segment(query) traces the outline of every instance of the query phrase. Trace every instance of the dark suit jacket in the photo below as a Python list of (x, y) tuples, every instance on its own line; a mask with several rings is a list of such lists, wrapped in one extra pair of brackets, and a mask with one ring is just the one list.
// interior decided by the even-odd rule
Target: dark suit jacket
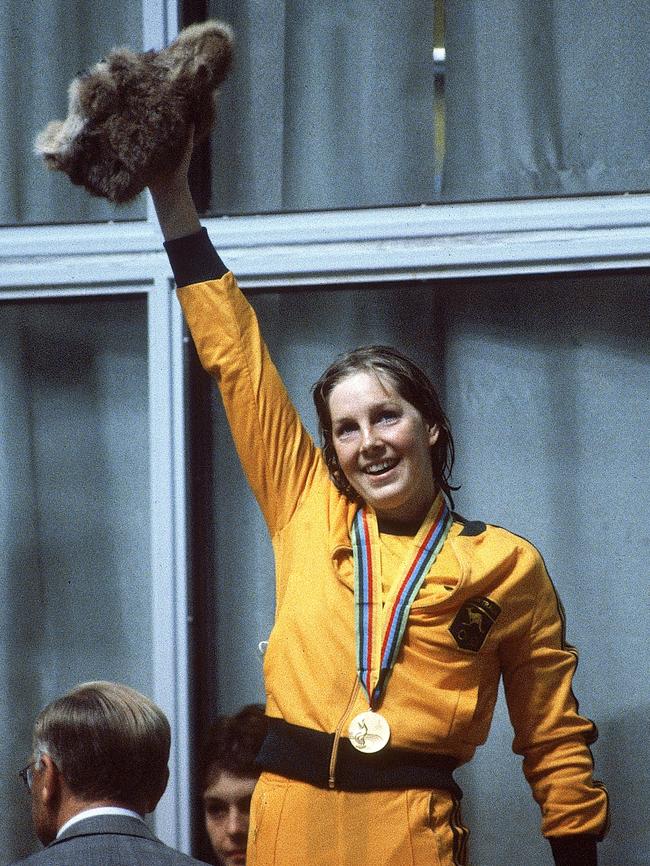
[(154, 836), (145, 824), (132, 817), (119, 815), (107, 815), (87, 818), (75, 823), (59, 838), (39, 852), (19, 861), (20, 866), (151, 866), (206, 866), (198, 861), (166, 845)]

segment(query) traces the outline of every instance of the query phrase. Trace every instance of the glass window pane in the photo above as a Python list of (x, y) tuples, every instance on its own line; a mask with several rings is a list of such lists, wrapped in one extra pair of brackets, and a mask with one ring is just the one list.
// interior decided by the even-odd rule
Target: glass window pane
[(226, 20), (234, 27), (236, 42), (235, 68), (222, 93), (213, 150), (213, 209), (217, 212), (238, 213), (359, 207), (427, 202), (435, 199), (433, 23), (432, 0), (404, 0), (398, 4), (368, 0), (331, 4), (308, 0), (267, 3), (262, 0), (210, 0), (208, 15)]
[(605, 8), (599, 0), (556, 0), (552, 4), (515, 0), (469, 0), (463, 3), (445, 3), (445, 156), (442, 177), (442, 200), (478, 200), (642, 191), (650, 189), (650, 132), (647, 84), (650, 77), (650, 57), (644, 47), (650, 38), (650, 5), (644, 0), (622, 0)]
[(34, 137), (52, 120), (64, 119), (67, 114), (67, 90), (72, 79), (101, 59), (113, 47), (125, 44), (139, 51), (142, 45), (142, 3), (129, 0), (118, 0), (108, 3), (97, 0), (41, 0), (34, 2), (19, 0), (3, 0), (0, 33), (0, 80), (5, 98), (0, 102), (0, 171), (3, 181), (0, 191), (0, 224), (9, 225), (136, 219), (145, 217), (145, 203), (142, 197), (130, 204), (116, 208), (103, 199), (91, 197), (84, 189), (73, 186), (67, 176), (57, 171), (48, 171), (41, 158), (33, 154)]
[(0, 561), (0, 651), (1, 661), (0, 762), (5, 769), (0, 780), (2, 800), (10, 811), (0, 830), (3, 851), (8, 862), (38, 847), (31, 828), (29, 804), (13, 772), (25, 764), (30, 753), (32, 722), (42, 706), (78, 682), (94, 679), (121, 680), (150, 694), (152, 677), (149, 520), (146, 302), (144, 298), (4, 303), (0, 307)]
[(650, 125), (648, 121), (647, 83), (650, 77), (650, 5), (644, 0), (622, 0), (603, 15), (600, 0), (558, 0), (551, 5), (523, 0), (471, 0), (456, 4), (435, 0), (323, 2), (319, 0), (209, 0), (208, 15), (231, 22), (236, 36), (235, 68), (223, 89), (212, 153), (212, 212), (235, 214), (624, 192), (650, 190)]

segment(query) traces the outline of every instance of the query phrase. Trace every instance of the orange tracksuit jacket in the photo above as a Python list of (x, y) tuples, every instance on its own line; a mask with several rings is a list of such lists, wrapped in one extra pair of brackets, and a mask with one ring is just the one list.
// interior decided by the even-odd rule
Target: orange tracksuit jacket
[[(487, 737), (501, 675), (515, 735), (512, 749), (523, 757), (523, 770), (542, 813), (542, 832), (547, 837), (603, 836), (607, 827), (607, 794), (592, 777), (593, 764), (589, 746), (598, 736), (594, 724), (579, 715), (571, 684), (577, 661), (577, 651), (566, 643), (563, 610), (539, 553), (529, 542), (501, 528), (457, 519), (411, 610), (402, 648), (380, 708), (391, 727), (391, 745), (469, 760)], [(268, 715), (309, 729), (346, 735), (349, 720), (368, 707), (357, 681), (353, 605), (353, 567), (350, 530), (356, 507), (333, 486), (324, 461), (292, 405), (259, 331), (256, 316), (229, 272), (221, 278), (179, 288), (178, 296), (204, 368), (217, 380), (241, 461), (269, 528), (276, 561), (276, 617), (264, 660)]]

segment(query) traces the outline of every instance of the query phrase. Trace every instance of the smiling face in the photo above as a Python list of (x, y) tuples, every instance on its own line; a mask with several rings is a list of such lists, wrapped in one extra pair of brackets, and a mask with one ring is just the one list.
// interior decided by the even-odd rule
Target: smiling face
[(253, 790), (257, 782), (256, 778), (236, 776), (226, 771), (220, 771), (205, 790), (203, 795), (205, 826), (214, 852), (225, 866), (244, 866), (246, 859), (246, 852), (249, 822), (250, 803)]
[(341, 469), (351, 486), (362, 500), (374, 509), (380, 521), (397, 525), (417, 523), (424, 518), (436, 494), (430, 449), (438, 437), (438, 426), (428, 424), (419, 411), (399, 394), (387, 375), (380, 376), (373, 371), (361, 370), (343, 378), (330, 390), (329, 403), (333, 446)]

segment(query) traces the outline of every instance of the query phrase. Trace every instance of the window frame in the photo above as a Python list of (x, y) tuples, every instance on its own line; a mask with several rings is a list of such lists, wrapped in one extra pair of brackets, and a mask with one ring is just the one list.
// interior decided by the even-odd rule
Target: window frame
[[(337, 287), (357, 283), (447, 279), (452, 278), (650, 267), (650, 193), (509, 201), (386, 207), (368, 209), (207, 218), (203, 221), (221, 255), (245, 289), (290, 289), (312, 285)], [(171, 777), (168, 789), (155, 814), (155, 830), (164, 841), (189, 853), (191, 844), (191, 600), (189, 594), (188, 489), (186, 475), (186, 334), (149, 196), (146, 219), (126, 222), (0, 228), (0, 300), (146, 294), (148, 314), (149, 421), (153, 628), (153, 698), (166, 710), (172, 727)], [(179, 20), (176, 0), (142, 0), (144, 46), (160, 47), (175, 36)]]
[[(434, 205), (385, 207), (368, 209), (204, 218), (203, 222), (220, 253), (244, 286), (289, 287), (299, 285), (458, 277), (603, 269), (642, 268), (650, 266), (650, 192), (595, 196)], [(136, 258), (141, 264), (135, 269), (168, 273), (152, 205), (148, 200), (146, 220), (120, 223), (0, 228), (0, 285), (77, 281), (79, 261), (103, 271), (112, 269), (113, 282), (120, 283), (133, 271)]]

